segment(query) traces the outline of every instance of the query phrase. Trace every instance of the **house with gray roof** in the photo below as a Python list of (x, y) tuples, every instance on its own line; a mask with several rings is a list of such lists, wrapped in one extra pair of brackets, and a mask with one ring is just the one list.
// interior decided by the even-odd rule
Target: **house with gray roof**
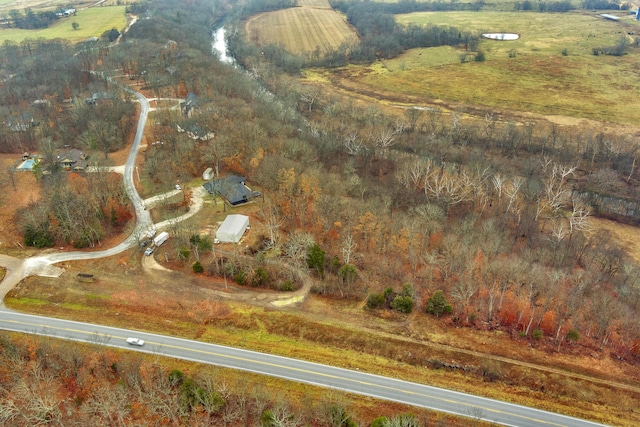
[(56, 156), (55, 162), (61, 167), (66, 170), (84, 171), (88, 165), (88, 162), (86, 154), (80, 150), (75, 148), (61, 153)]
[(235, 175), (233, 175), (226, 177), (211, 181), (203, 184), (208, 193), (221, 197), (228, 201), (233, 206), (249, 202), (252, 199), (260, 196), (260, 193), (252, 190), (245, 185), (246, 179), (243, 177), (239, 177)]

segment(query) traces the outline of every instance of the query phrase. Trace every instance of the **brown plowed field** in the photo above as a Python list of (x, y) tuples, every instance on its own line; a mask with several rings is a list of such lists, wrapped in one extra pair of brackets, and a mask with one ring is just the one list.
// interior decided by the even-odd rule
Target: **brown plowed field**
[(335, 49), (344, 43), (351, 44), (355, 43), (358, 39), (356, 32), (349, 26), (343, 17), (333, 10), (317, 7), (325, 7), (316, 5), (324, 2), (317, 0), (306, 0), (301, 3), (312, 3), (314, 6), (292, 8), (258, 15), (248, 21), (246, 25), (246, 29), (250, 41), (259, 45), (280, 44), (288, 51), (295, 54), (310, 54), (319, 47), (321, 53)]

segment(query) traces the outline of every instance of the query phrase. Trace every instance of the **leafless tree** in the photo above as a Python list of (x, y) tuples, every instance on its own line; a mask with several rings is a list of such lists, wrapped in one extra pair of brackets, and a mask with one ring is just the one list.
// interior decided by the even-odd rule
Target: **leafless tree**
[(274, 249), (279, 247), (281, 238), (279, 229), (284, 223), (284, 219), (280, 215), (278, 208), (270, 202), (262, 204), (261, 216), (269, 232), (269, 246)]
[(343, 237), (341, 252), (343, 256), (343, 260), (345, 264), (350, 264), (351, 258), (354, 254), (356, 249), (357, 249), (358, 245), (354, 240), (354, 236), (352, 233), (348, 233)]
[(403, 162), (398, 169), (396, 173), (396, 178), (406, 189), (420, 189), (423, 187), (424, 181), (429, 174), (433, 167), (433, 162), (429, 159), (425, 160), (419, 159), (414, 159), (407, 162)]
[(574, 199), (572, 212), (569, 218), (570, 229), (570, 233), (572, 236), (574, 232), (588, 232), (590, 229), (590, 223), (591, 211), (589, 207)]
[(308, 87), (304, 87), (300, 93), (300, 99), (303, 103), (307, 104), (308, 112), (311, 113), (314, 106), (318, 100), (321, 90), (316, 87), (306, 86)]
[(315, 243), (315, 238), (309, 233), (304, 231), (296, 230), (292, 233), (291, 233), (287, 242), (283, 244), (283, 250), (286, 256), (290, 258), (292, 263), (300, 267), (304, 264), (307, 254), (307, 249)]
[(352, 131), (344, 138), (344, 145), (346, 150), (348, 154), (353, 155), (357, 155), (362, 153), (366, 148), (363, 143), (358, 134), (357, 131)]

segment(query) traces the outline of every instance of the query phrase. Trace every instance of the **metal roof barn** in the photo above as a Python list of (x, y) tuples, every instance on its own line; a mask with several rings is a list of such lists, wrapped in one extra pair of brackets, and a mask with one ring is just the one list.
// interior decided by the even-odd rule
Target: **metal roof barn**
[(235, 243), (239, 242), (247, 228), (249, 227), (249, 217), (238, 214), (232, 214), (227, 216), (216, 232), (216, 239), (222, 242), (228, 242)]

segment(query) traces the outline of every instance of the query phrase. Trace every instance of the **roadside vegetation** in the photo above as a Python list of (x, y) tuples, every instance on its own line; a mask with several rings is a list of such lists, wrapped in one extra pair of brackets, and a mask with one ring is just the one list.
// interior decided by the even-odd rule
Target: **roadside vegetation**
[[(253, 46), (226, 2), (195, 1), (189, 10), (167, 0), (129, 6), (141, 18), (126, 35), (129, 42), (72, 55), (73, 48), (65, 42), (43, 40), (4, 44), (0, 53), (2, 121), (30, 126), (0, 126), (2, 150), (20, 156), (25, 150), (45, 153), (68, 146), (86, 149), (92, 157), (117, 165), (133, 127), (131, 102), (126, 94), (87, 70), (101, 71), (151, 97), (190, 99), (190, 108), (160, 109), (151, 114), (135, 180), (146, 197), (181, 185), (201, 185), (201, 173), (210, 166), (221, 175), (241, 174), (265, 196), (247, 207), (232, 208), (215, 199), (190, 222), (172, 227), (171, 238), (154, 257), (174, 273), (142, 270), (140, 247), (115, 259), (66, 267), (99, 271), (98, 284), (60, 283), (59, 279), (27, 278), (5, 301), (11, 308), (129, 326), (329, 362), (339, 359), (343, 365), (512, 400), (617, 425), (636, 426), (640, 352), (640, 264), (614, 238), (593, 226), (594, 215), (638, 224), (637, 128), (630, 126), (634, 102), (625, 114), (606, 93), (596, 98), (595, 80), (577, 78), (590, 72), (616, 76), (630, 70), (638, 48), (631, 44), (623, 57), (574, 53), (565, 43), (546, 51), (541, 37), (513, 57), (477, 38), (468, 17), (441, 28), (434, 24), (412, 33), (385, 14), (369, 16), (389, 26), (403, 42), (377, 56), (375, 34), (358, 25), (362, 52), (373, 52), (373, 62), (331, 70), (315, 68), (299, 79), (304, 60), (280, 47)], [(94, 224), (84, 209), (70, 209), (86, 202), (105, 229), (101, 239), (118, 240), (132, 222), (124, 214), (118, 227), (105, 227), (112, 218), (97, 201), (93, 174), (72, 175), (61, 171), (40, 176), (40, 198), (6, 221), (20, 225), (15, 233), (28, 234), (27, 220), (41, 209), (40, 224), (57, 231), (65, 224)], [(220, 302), (228, 294), (243, 295), (254, 287), (265, 293), (296, 289), (309, 281), (312, 295), (296, 308), (280, 310)], [(219, 249), (207, 243), (215, 222), (231, 211), (251, 214), (252, 231), (242, 245)], [(211, 52), (211, 27), (226, 16), (233, 49), (244, 69), (222, 65)], [(160, 219), (188, 208), (191, 194), (186, 191), (151, 213)], [(606, 124), (550, 121), (542, 114), (593, 118), (599, 108), (610, 115)], [(292, 2), (256, 1), (243, 10), (248, 16), (290, 7)], [(465, 50), (474, 39), (479, 43), (469, 52), (485, 52), (484, 61), (448, 62), (445, 56)], [(409, 34), (435, 34), (447, 39), (427, 49), (410, 43)], [(427, 55), (434, 48), (441, 59), (426, 72), (416, 55)], [(52, 232), (53, 245), (71, 246), (77, 241)], [(89, 105), (84, 99), (102, 91), (115, 97)], [(55, 194), (78, 195), (64, 211)], [(508, 76), (503, 87), (497, 76), (509, 65), (519, 78)], [(594, 40), (594, 47), (615, 43), (615, 36)], [(404, 104), (402, 109), (376, 100), (380, 98)], [(631, 93), (638, 83), (622, 79)], [(366, 18), (351, 10), (346, 19)], [(410, 54), (415, 62), (400, 64)]]
[(444, 426), (482, 426), (477, 420), (467, 420), (399, 405), (368, 401), (355, 402), (352, 396), (276, 379), (245, 373), (241, 376), (231, 371), (172, 360), (160, 364), (156, 355), (143, 356), (92, 345), (64, 342), (38, 337), (21, 337), (2, 332), (0, 336), (0, 375), (5, 393), (1, 397), (0, 420), (7, 425), (22, 426), (41, 424), (123, 425), (134, 423), (200, 426), (210, 425), (313, 426), (355, 426), (361, 423), (370, 424), (375, 417), (406, 418), (404, 426), (417, 426), (432, 422)]

